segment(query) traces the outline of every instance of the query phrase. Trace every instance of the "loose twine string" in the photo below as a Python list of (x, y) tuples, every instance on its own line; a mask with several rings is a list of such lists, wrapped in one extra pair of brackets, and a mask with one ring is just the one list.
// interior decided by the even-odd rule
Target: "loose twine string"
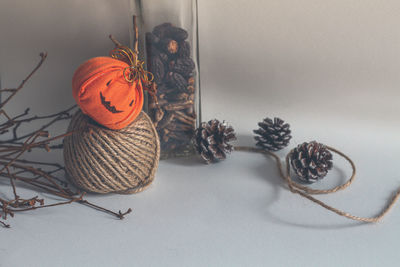
[(237, 151), (243, 151), (267, 154), (275, 159), (280, 175), (287, 184), (291, 192), (299, 195), (321, 206), (326, 209), (335, 213), (341, 216), (354, 220), (363, 222), (372, 223), (380, 221), (391, 209), (400, 196), (400, 189), (398, 189), (392, 199), (388, 203), (384, 209), (376, 216), (372, 217), (359, 217), (335, 208), (311, 196), (313, 194), (327, 194), (336, 192), (344, 189), (348, 187), (354, 180), (356, 176), (356, 167), (353, 161), (346, 155), (342, 152), (332, 147), (326, 146), (329, 150), (339, 155), (347, 160), (350, 164), (352, 168), (352, 174), (350, 178), (343, 184), (330, 189), (323, 190), (315, 189), (310, 188), (297, 183), (292, 180), (290, 172), (290, 166), (289, 161), (293, 151), (292, 149), (286, 156), (286, 168), (283, 168), (283, 165), (279, 156), (275, 153), (252, 147), (242, 146), (238, 146), (234, 148)]

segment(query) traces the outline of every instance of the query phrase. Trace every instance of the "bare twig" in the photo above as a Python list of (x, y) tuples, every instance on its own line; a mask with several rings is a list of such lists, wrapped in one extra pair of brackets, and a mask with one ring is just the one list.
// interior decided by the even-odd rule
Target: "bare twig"
[[(13, 217), (16, 212), (23, 212), (38, 209), (70, 204), (76, 202), (110, 214), (120, 219), (124, 218), (125, 215), (131, 212), (131, 208), (124, 212), (115, 212), (92, 203), (82, 198), (85, 194), (75, 190), (63, 179), (61, 179), (55, 175), (61, 173), (65, 173), (65, 168), (61, 164), (55, 163), (38, 161), (21, 158), (25, 153), (35, 149), (43, 149), (47, 151), (56, 148), (62, 148), (62, 144), (50, 145), (57, 140), (61, 140), (65, 137), (74, 133), (72, 132), (67, 132), (51, 138), (47, 129), (58, 122), (68, 120), (71, 118), (76, 105), (57, 113), (40, 116), (29, 116), (29, 107), (17, 116), (10, 117), (3, 108), (23, 87), (32, 76), (40, 67), (46, 58), (47, 53), (40, 53), (41, 60), (28, 76), (23, 80), (17, 88), (13, 89), (0, 89), (0, 94), (5, 93), (11, 94), (4, 101), (0, 103), (0, 114), (6, 118), (6, 122), (0, 123), (0, 136), (6, 133), (12, 133), (12, 137), (6, 139), (0, 140), (0, 179), (8, 180), (13, 194), (13, 198), (7, 199), (0, 198), (0, 218), (6, 220), (9, 216)], [(46, 193), (63, 198), (66, 200), (46, 205), (44, 199), (40, 199), (36, 196), (26, 199), (21, 198), (17, 193), (17, 185), (24, 184), (29, 187), (34, 189), (38, 189)], [(27, 124), (38, 121), (46, 121), (43, 125), (25, 134), (19, 134), (20, 125)], [(0, 219), (0, 226), (7, 228), (11, 226)]]
[(41, 59), (37, 65), (31, 72), (21, 83), (16, 89), (5, 89), (6, 92), (7, 90), (11, 93), (6, 100), (5, 100), (1, 103), (0, 104), (0, 109), (1, 109), (15, 96), (18, 91), (22, 89), (25, 84), (33, 75), (41, 66), (45, 60), (47, 56), (47, 53), (43, 52), (45, 53), (40, 53), (40, 55)]
[(113, 35), (110, 34), (109, 36), (110, 40), (114, 43), (116, 47), (120, 47), (123, 45), (117, 40), (116, 39)]
[(0, 220), (0, 224), (4, 227), (6, 228), (10, 228), (10, 225), (5, 223), (6, 222), (4, 222)]
[(135, 16), (133, 16), (134, 37), (135, 37), (134, 40), (134, 52), (137, 54), (139, 54), (138, 45), (138, 38), (139, 40), (138, 34), (137, 17)]

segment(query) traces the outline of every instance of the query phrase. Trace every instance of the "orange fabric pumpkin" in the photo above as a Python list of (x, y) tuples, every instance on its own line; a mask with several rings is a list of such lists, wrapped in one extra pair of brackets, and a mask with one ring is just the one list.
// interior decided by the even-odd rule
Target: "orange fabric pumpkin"
[(110, 57), (97, 57), (88, 60), (78, 67), (74, 74), (72, 84), (73, 92), (73, 96), (83, 112), (100, 124), (111, 129), (121, 129), (133, 122), (142, 109), (144, 99), (142, 83), (138, 80), (131, 82), (126, 81), (124, 75), (124, 70), (130, 66), (127, 63)]

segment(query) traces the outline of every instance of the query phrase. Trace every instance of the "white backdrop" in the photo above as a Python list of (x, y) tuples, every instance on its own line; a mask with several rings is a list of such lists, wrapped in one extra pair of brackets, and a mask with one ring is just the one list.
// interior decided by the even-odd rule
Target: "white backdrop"
[[(328, 199), (330, 203), (360, 215), (373, 215), (386, 202), (388, 195), (400, 184), (398, 170), (400, 95), (400, 2), (395, 0), (234, 0), (199, 0), (200, 53), (203, 113), (203, 120), (216, 118), (230, 122), (236, 128), (241, 144), (252, 144), (251, 131), (263, 117), (277, 115), (291, 123), (294, 137), (292, 145), (315, 139), (346, 151), (356, 161), (362, 181), (349, 193)], [(135, 198), (118, 196), (96, 197), (100, 203), (137, 207), (137, 211), (132, 220), (120, 224), (78, 207), (53, 210), (14, 219), (16, 239), (12, 234), (7, 240), (14, 238), (11, 246), (0, 247), (0, 258), (6, 259), (7, 267), (24, 260), (17, 254), (22, 251), (18, 239), (29, 244), (41, 239), (41, 246), (56, 254), (63, 249), (80, 257), (56, 262), (58, 266), (114, 264), (102, 251), (102, 236), (115, 247), (106, 248), (117, 256), (120, 265), (128, 265), (123, 256), (132, 246), (147, 257), (135, 255), (141, 264), (155, 266), (160, 264), (150, 251), (160, 256), (160, 261), (173, 265), (244, 266), (265, 266), (266, 257), (275, 265), (339, 265), (344, 266), (371, 265), (394, 266), (397, 257), (399, 209), (395, 209), (385, 223), (372, 228), (360, 227), (314, 206), (278, 186), (279, 180), (273, 179), (266, 184), (259, 174), (276, 177), (274, 165), (259, 167), (262, 159), (237, 153), (233, 155), (231, 161), (207, 168), (196, 163), (163, 162), (158, 173), (158, 185)], [(71, 93), (71, 78), (76, 67), (88, 58), (107, 54), (112, 45), (107, 36), (111, 33), (124, 43), (129, 42), (129, 0), (34, 0), (0, 0), (0, 73), (3, 87), (15, 87), (37, 62), (41, 51), (48, 51), (48, 60), (9, 107), (11, 115), (31, 105), (33, 113), (47, 113), (60, 110), (74, 103)], [(65, 245), (57, 243), (57, 226), (64, 230), (76, 223), (76, 227), (64, 232)], [(38, 220), (43, 226), (34, 235), (29, 231), (28, 220)], [(40, 266), (39, 248), (34, 248), (30, 254), (33, 266)], [(72, 247), (75, 234), (85, 240), (79, 248)], [(68, 215), (80, 213), (82, 218), (68, 224)], [(103, 234), (96, 238), (97, 246), (88, 241), (98, 235), (98, 230)], [(212, 242), (207, 242), (205, 236), (219, 237)], [(55, 227), (45, 224), (53, 217)], [(244, 252), (249, 253), (249, 259), (238, 256)], [(96, 217), (96, 226), (86, 226)], [(94, 245), (99, 254), (86, 248)], [(194, 173), (193, 177), (182, 178), (189, 173)], [(9, 255), (11, 247), (16, 252)], [(117, 253), (113, 248), (123, 249)], [(317, 251), (326, 245), (326, 250)]]
[[(399, 129), (398, 121), (400, 94), (398, 88), (400, 81), (400, 35), (398, 34), (400, 3), (394, 0), (347, 0), (324, 1), (313, 0), (293, 1), (220, 0), (216, 1), (199, 0), (201, 78), (205, 120), (214, 117), (228, 120), (243, 130), (268, 114), (280, 115), (293, 122), (301, 118), (313, 123), (329, 122), (332, 118), (382, 125)], [(44, 107), (38, 97), (46, 102), (45, 108), (51, 110), (73, 103), (70, 90), (71, 77), (75, 68), (87, 58), (107, 54), (112, 45), (107, 36), (111, 32), (126, 44), (129, 40), (129, 0), (85, 0), (53, 1), (47, 0), (25, 1), (2, 0), (0, 6), (0, 30), (1, 34), (0, 53), (0, 72), (4, 86), (14, 86), (36, 62), (40, 51), (47, 51), (49, 55), (48, 61), (38, 75), (31, 81), (29, 92), (24, 93), (34, 108)], [(17, 104), (22, 104), (23, 100), (19, 99)]]

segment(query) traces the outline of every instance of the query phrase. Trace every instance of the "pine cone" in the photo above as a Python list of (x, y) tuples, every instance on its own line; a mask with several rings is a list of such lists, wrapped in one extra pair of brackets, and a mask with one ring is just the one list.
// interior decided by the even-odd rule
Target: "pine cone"
[(292, 155), (291, 153), (290, 161), (293, 168), (296, 173), (301, 180), (311, 183), (321, 179), (326, 176), (329, 170), (331, 170), (333, 165), (332, 160), (332, 155), (330, 151), (323, 144), (313, 141), (308, 143), (306, 142), (300, 145), (294, 149)]
[(252, 131), (259, 136), (255, 136), (255, 140), (257, 141), (256, 145), (266, 150), (271, 151), (277, 151), (282, 149), (288, 145), (292, 136), (289, 134), (291, 133), (290, 129), (290, 125), (286, 123), (279, 118), (275, 117), (273, 121), (271, 118), (266, 118), (261, 122), (257, 124), (261, 127), (259, 129)]
[(200, 127), (196, 129), (194, 137), (194, 144), (196, 149), (201, 156), (207, 164), (221, 160), (226, 159), (226, 154), (231, 152), (233, 150), (233, 146), (228, 143), (231, 141), (236, 140), (236, 136), (232, 127), (227, 125), (224, 121), (222, 123), (216, 119), (210, 120), (207, 124), (206, 122), (201, 123)]

